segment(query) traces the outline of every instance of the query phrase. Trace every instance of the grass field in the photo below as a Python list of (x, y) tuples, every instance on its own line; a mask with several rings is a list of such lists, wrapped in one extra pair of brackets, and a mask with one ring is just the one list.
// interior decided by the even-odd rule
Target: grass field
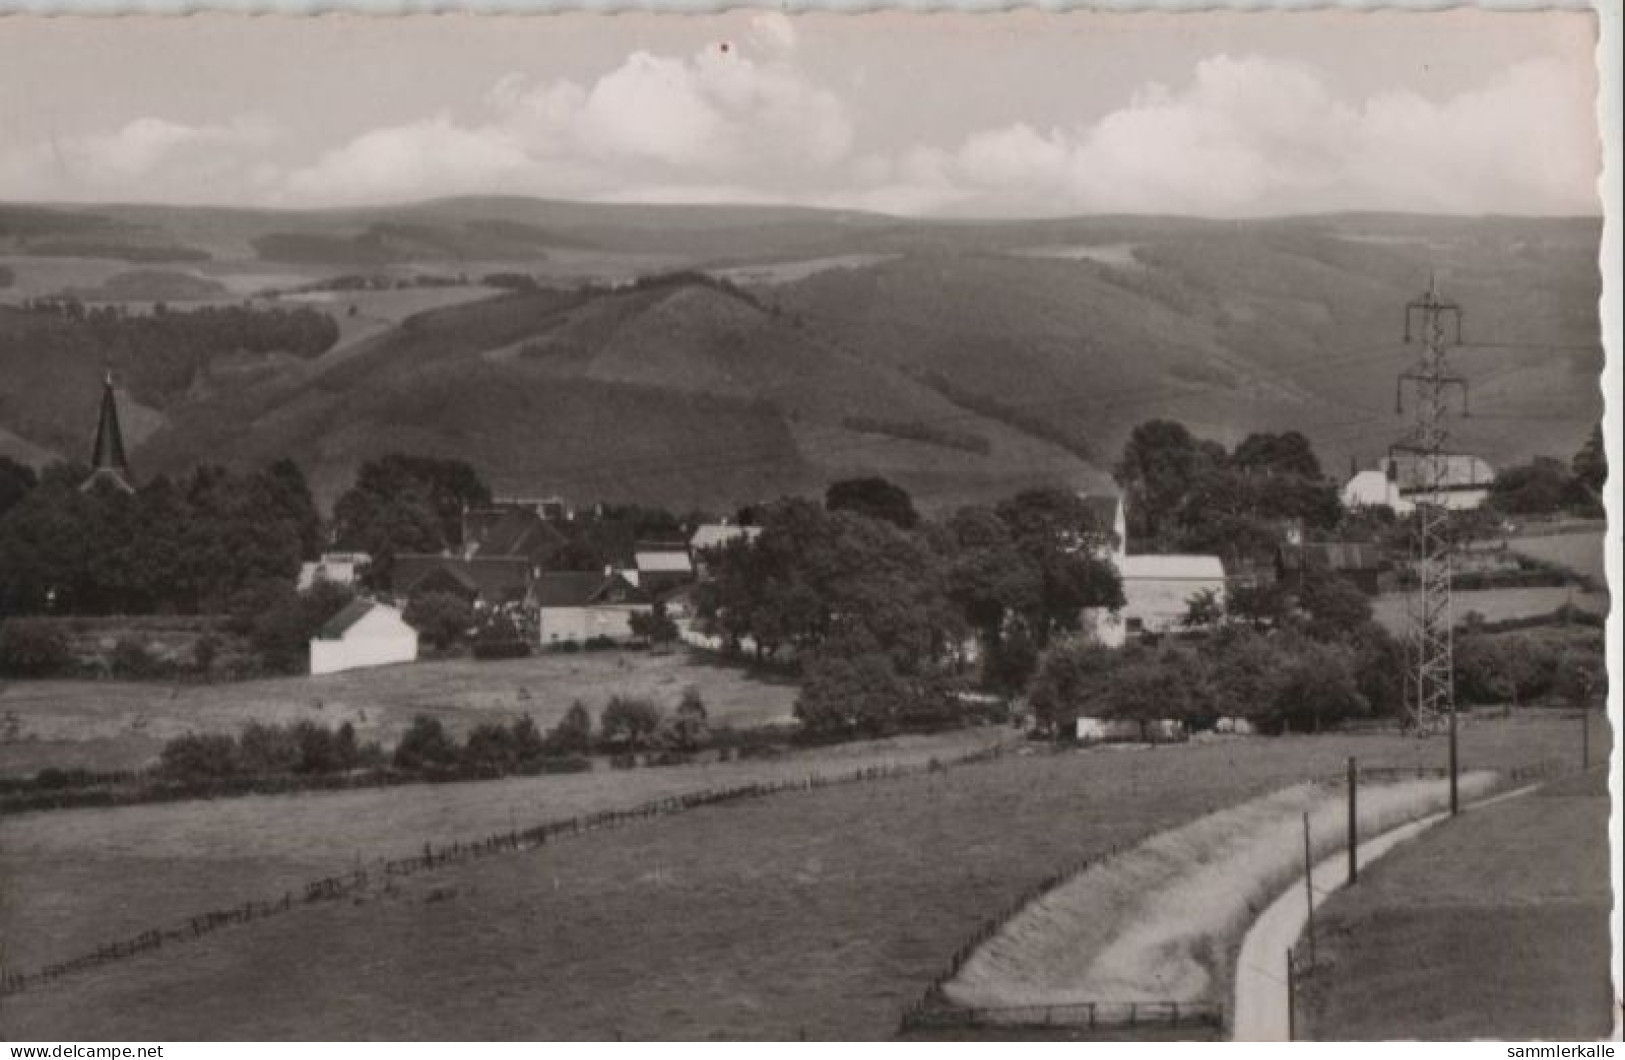
[(80, 681), (22, 681), (0, 684), (0, 717), (17, 719), (15, 737), (0, 744), (0, 773), (25, 774), (49, 766), (113, 770), (139, 767), (153, 760), (166, 740), (188, 731), (235, 733), (249, 721), (290, 722), (304, 717), (335, 726), (349, 720), (361, 739), (392, 744), (418, 712), (437, 716), (459, 735), (478, 721), (530, 715), (543, 730), (554, 724), (577, 698), (596, 713), (612, 694), (646, 696), (669, 711), (689, 684), (700, 690), (712, 722), (740, 726), (789, 721), (793, 710), (795, 686), (752, 679), (739, 669), (712, 665), (686, 653), (603, 652), (496, 661), (452, 660), (425, 662), (317, 677), (278, 678), (216, 685), (174, 685), (152, 682)]
[[(1478, 612), (1489, 622), (1546, 614), (1566, 605), (1595, 614), (1607, 614), (1608, 598), (1606, 593), (1589, 591), (1569, 586), (1524, 587), (1452, 592), (1452, 609), (1458, 623), (1470, 612)], [(1407, 599), (1404, 593), (1385, 593), (1373, 599), (1373, 618), (1394, 634), (1402, 634), (1407, 626)]]
[[(1369, 763), (1438, 765), (1444, 744), (1379, 734), (1223, 741), (1149, 750), (1101, 750), (1013, 757), (905, 779), (787, 794), (690, 813), (425, 874), (356, 905), (328, 904), (221, 932), (7, 999), (0, 1029), (8, 1037), (147, 1038), (591, 1038), (884, 1037), (980, 922), (1058, 867), (1292, 782), (1336, 772), (1349, 754)], [(9, 883), (5, 925), (72, 925), (80, 918), (115, 919), (108, 906), (158, 903), (150, 892), (172, 887), (191, 870), (260, 893), (278, 889), (249, 861), (195, 857), (146, 858), (101, 848), (136, 810), (87, 812), (71, 830), (66, 815), (40, 815), (24, 845), (13, 821), (0, 826), (9, 859), (0, 864)], [(1464, 730), (1463, 762), (1474, 769), (1536, 761), (1570, 753), (1570, 728), (1549, 717), (1517, 716)], [(359, 817), (354, 808), (283, 827), (292, 844)], [(284, 816), (282, 801), (234, 830), (239, 855), (259, 846), (252, 834)], [(196, 827), (236, 802), (193, 808)], [(380, 801), (376, 833), (387, 830), (390, 807)]]
[(930, 737), (908, 737), (814, 749), (773, 759), (625, 771), (605, 769), (585, 773), (297, 795), (253, 796), (99, 809), (23, 813), (0, 819), (0, 927), (9, 967), (33, 968), (200, 912), (299, 890), (306, 881), (388, 858), (414, 855), (427, 843), (441, 846), (529, 825), (639, 804), (691, 791), (819, 775), (838, 775), (881, 764), (917, 764), (960, 756), (1007, 736), (1007, 730), (981, 729)]
[(1325, 1040), (1424, 1039), (1592, 1039), (1608, 1035), (1614, 1013), (1609, 978), (1610, 887), (1606, 774), (1600, 770), (1582, 780), (1548, 786), (1536, 795), (1497, 804), (1441, 825), (1373, 865), (1356, 887), (1338, 893), (1316, 914), (1321, 967), (1304, 986), (1299, 1020), (1313, 1038)]
[(1509, 538), (1506, 545), (1513, 551), (1567, 568), (1580, 576), (1590, 579), (1599, 585), (1606, 584), (1604, 536), (1602, 530)]

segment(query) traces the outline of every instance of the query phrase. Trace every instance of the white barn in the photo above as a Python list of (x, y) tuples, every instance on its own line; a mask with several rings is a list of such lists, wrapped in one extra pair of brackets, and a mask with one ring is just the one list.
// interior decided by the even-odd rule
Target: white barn
[(1436, 491), (1428, 478), (1424, 458), (1413, 455), (1382, 458), (1375, 470), (1363, 470), (1354, 475), (1343, 488), (1341, 499), (1346, 509), (1367, 506), (1386, 507), (1399, 516), (1414, 512), (1416, 501), (1431, 498), (1452, 511), (1478, 508), (1485, 503), (1495, 476), (1494, 469), (1485, 461), (1469, 454), (1447, 454), (1442, 457), (1440, 481)]
[(373, 601), (357, 599), (349, 604), (325, 623), (309, 644), (310, 672), (313, 676), (335, 673), (353, 669), (415, 661), (418, 653), (418, 634), (403, 618), (398, 608)]

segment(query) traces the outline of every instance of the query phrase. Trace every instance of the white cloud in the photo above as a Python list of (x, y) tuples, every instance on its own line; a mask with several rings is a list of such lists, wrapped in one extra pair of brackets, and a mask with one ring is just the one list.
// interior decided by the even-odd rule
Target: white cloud
[[(0, 146), (0, 187), (7, 198), (254, 202), (294, 205), (392, 201), (486, 192), (622, 201), (795, 202), (914, 214), (1189, 213), (1236, 216), (1352, 209), (1522, 213), (1595, 212), (1599, 157), (1590, 71), (1554, 60), (1530, 61), (1487, 73), (1479, 86), (1440, 99), (1398, 89), (1361, 98), (1338, 92), (1318, 68), (1272, 57), (1217, 55), (1196, 64), (1183, 84), (1142, 83), (1099, 119), (1041, 127), (1020, 119), (933, 142), (881, 141), (860, 129), (862, 91), (844, 85), (853, 105), (804, 70), (794, 21), (767, 11), (745, 22), (743, 45), (719, 42), (687, 58), (638, 50), (594, 78), (540, 80), (517, 73), (498, 79), (468, 114), (437, 113), (371, 130), (294, 160), (281, 155), (288, 141), (264, 120), (209, 126), (144, 115), (113, 129), (20, 147)], [(952, 97), (921, 88), (919, 106), (941, 106)]]
[(1413, 93), (1387, 93), (1356, 102), (1338, 101), (1313, 68), (1259, 57), (1235, 59), (1221, 55), (1198, 64), (1189, 87), (1177, 92), (1156, 84), (1145, 85), (1128, 104), (1089, 125), (1040, 133), (1021, 123), (969, 135), (953, 154), (946, 178), (966, 190), (966, 209), (1025, 211), (1046, 200), (1054, 210), (1252, 215), (1344, 209), (1383, 209), (1460, 212), (1588, 212), (1596, 210), (1595, 180), (1601, 162), (1585, 79), (1555, 61), (1533, 61), (1504, 70), (1480, 88), (1437, 102)]
[(108, 132), (66, 137), (0, 154), (0, 186), (45, 198), (130, 198), (132, 189), (148, 193), (139, 197), (178, 202), (217, 202), (222, 193), (261, 192), (274, 177), (248, 167), (248, 161), (276, 140), (276, 129), (263, 119), (245, 118), (227, 125), (189, 125), (145, 115)]
[[(483, 116), (462, 126), (445, 117), (368, 132), (289, 177), (288, 190), (293, 199), (330, 201), (404, 198), (492, 190), (622, 197), (629, 189), (694, 187), (697, 195), (720, 186), (739, 187), (752, 198), (785, 199), (805, 189), (807, 178), (833, 171), (851, 152), (854, 128), (842, 102), (778, 58), (759, 63), (730, 48), (713, 47), (685, 60), (638, 51), (587, 87), (565, 79), (536, 84), (521, 75), (504, 76), (486, 96)], [(781, 54), (793, 47), (793, 33), (773, 37)]]

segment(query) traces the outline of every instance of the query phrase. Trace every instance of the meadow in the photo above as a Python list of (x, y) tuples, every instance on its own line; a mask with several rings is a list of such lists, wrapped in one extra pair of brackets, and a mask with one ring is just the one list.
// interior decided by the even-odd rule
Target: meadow
[(1316, 913), (1321, 966), (1302, 984), (1299, 1020), (1311, 1038), (1322, 1040), (1597, 1039), (1610, 1033), (1614, 1012), (1610, 982), (1609, 805), (1605, 771), (1598, 770), (1442, 824), (1373, 865), (1356, 887), (1338, 892)]
[[(1444, 742), (1374, 734), (1216, 740), (1172, 747), (1031, 753), (904, 778), (790, 793), (700, 810), (425, 873), (343, 903), (328, 903), (220, 932), (7, 998), (0, 1031), (9, 1037), (148, 1038), (708, 1038), (885, 1038), (962, 943), (990, 916), (1057, 869), (1286, 785), (1337, 773), (1351, 754), (1367, 765), (1438, 766)], [(79, 812), (39, 816), (27, 843), (8, 820), (0, 871), (19, 885), (3, 922), (71, 929), (80, 918), (118, 919), (108, 906), (161, 903), (151, 895), (193, 872), (261, 894), (278, 888), (250, 862), (294, 799), (267, 803), (264, 819), (219, 831), (243, 836), (217, 858), (166, 852), (171, 869), (107, 848), (133, 816), (165, 808), (87, 812), (73, 842), (54, 839)], [(1464, 727), (1462, 762), (1477, 770), (1577, 756), (1570, 725), (1551, 717), (1518, 715)], [(287, 843), (318, 843), (321, 832), (362, 816), (353, 808), (282, 828)], [(385, 830), (393, 791), (380, 799), (374, 832)], [(196, 824), (236, 802), (191, 808)]]
[(693, 685), (703, 697), (711, 723), (742, 727), (791, 721), (795, 686), (754, 679), (738, 668), (714, 665), (688, 653), (606, 652), (544, 655), (517, 660), (437, 660), (315, 677), (284, 677), (220, 684), (63, 680), (0, 683), (0, 717), (7, 719), (8, 737), (0, 745), (0, 774), (29, 774), (46, 767), (116, 770), (139, 768), (154, 761), (166, 740), (188, 732), (237, 732), (250, 721), (289, 723), (305, 718), (335, 727), (350, 721), (360, 740), (392, 744), (417, 713), (438, 717), (459, 737), (481, 720), (506, 721), (528, 713), (544, 731), (558, 721), (577, 698), (596, 713), (612, 695), (647, 697), (668, 710), (675, 707), (685, 688)]
[(919, 766), (963, 756), (1008, 736), (1008, 730), (984, 729), (815, 748), (775, 758), (631, 770), (596, 769), (592, 772), (291, 795), (250, 796), (100, 809), (58, 810), (11, 815), (0, 820), (0, 927), (5, 935), (7, 968), (32, 969), (153, 928), (169, 926), (188, 916), (250, 900), (272, 900), (317, 878), (447, 845), (545, 822), (630, 807), (689, 792), (818, 776), (837, 776), (880, 765)]
[[(1572, 586), (1506, 588), (1452, 592), (1452, 607), (1455, 620), (1460, 624), (1470, 612), (1478, 612), (1487, 623), (1548, 614), (1564, 606), (1599, 615), (1607, 614), (1609, 603), (1607, 593), (1590, 591)], [(1382, 593), (1373, 599), (1373, 618), (1392, 633), (1402, 635), (1408, 626), (1407, 600), (1406, 593)]]

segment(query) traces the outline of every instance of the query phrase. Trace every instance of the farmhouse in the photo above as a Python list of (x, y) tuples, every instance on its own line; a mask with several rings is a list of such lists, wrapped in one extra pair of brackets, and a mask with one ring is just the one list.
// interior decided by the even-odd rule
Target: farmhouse
[(463, 558), (493, 558), (522, 559), (537, 567), (545, 566), (558, 550), (567, 543), (564, 535), (534, 508), (512, 505), (504, 505), (490, 508), (465, 511), (462, 518)]
[(1088, 609), (1083, 616), (1085, 624), (1104, 645), (1115, 647), (1123, 645), (1130, 635), (1161, 634), (1178, 630), (1194, 596), (1211, 591), (1222, 604), (1226, 582), (1225, 569), (1219, 557), (1200, 555), (1131, 555), (1127, 553), (1126, 507), (1121, 498), (1107, 495), (1083, 496), (1095, 528), (1110, 531), (1111, 540), (1095, 554), (1114, 563), (1121, 578), (1125, 604), (1116, 614), (1103, 609)]
[(636, 584), (652, 598), (659, 598), (693, 580), (695, 574), (693, 564), (686, 544), (639, 543), (634, 550)]
[(366, 552), (324, 552), (317, 561), (309, 561), (302, 563), (297, 583), (297, 591), (304, 592), (319, 582), (344, 586), (352, 586), (358, 581), (360, 572), (372, 559)]
[(529, 561), (521, 557), (479, 557), (467, 558), (434, 554), (408, 554), (396, 556), (390, 582), (396, 595), (404, 599), (413, 599), (432, 592), (450, 593), (479, 608), (496, 608), (526, 600), (535, 571)]
[(324, 624), (309, 644), (310, 672), (313, 676), (340, 672), (352, 669), (415, 661), (418, 650), (418, 634), (405, 620), (397, 608), (370, 600), (358, 599), (347, 605)]
[(1468, 454), (1446, 454), (1441, 458), (1440, 479), (1437, 486), (1430, 481), (1426, 459), (1414, 454), (1401, 454), (1382, 458), (1375, 470), (1363, 470), (1354, 475), (1344, 487), (1341, 497), (1345, 507), (1354, 508), (1365, 506), (1387, 507), (1397, 515), (1410, 514), (1418, 502), (1433, 501), (1451, 510), (1479, 508), (1486, 500), (1495, 476), (1494, 469), (1482, 459)]
[(596, 637), (622, 642), (633, 638), (631, 620), (633, 615), (652, 611), (649, 595), (618, 571), (610, 569), (603, 572), (545, 572), (535, 580), (533, 591), (537, 607), (539, 641), (544, 646), (569, 643), (583, 643)]

